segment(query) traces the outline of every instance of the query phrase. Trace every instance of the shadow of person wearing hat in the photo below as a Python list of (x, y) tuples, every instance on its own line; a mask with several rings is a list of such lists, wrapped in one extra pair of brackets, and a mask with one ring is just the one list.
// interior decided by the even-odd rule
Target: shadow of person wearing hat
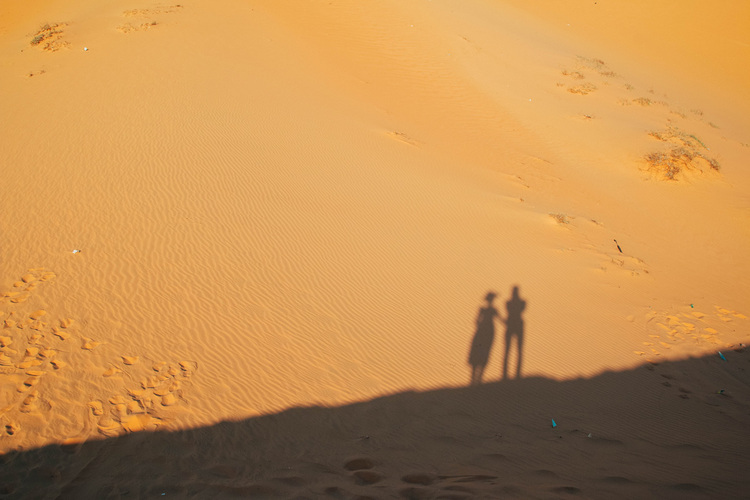
[(526, 301), (521, 299), (519, 295), (519, 287), (514, 285), (511, 300), (506, 302), (507, 316), (505, 322), (506, 326), (505, 339), (505, 353), (503, 363), (502, 380), (507, 379), (508, 367), (508, 360), (513, 340), (515, 339), (517, 350), (516, 378), (520, 378), (521, 374), (524, 333), (524, 321), (521, 315), (525, 309), (526, 305)]
[(481, 384), (486, 366), (489, 360), (490, 353), (494, 340), (495, 332), (494, 319), (499, 316), (498, 311), (494, 308), (493, 304), (496, 294), (490, 291), (485, 297), (486, 305), (480, 307), (476, 320), (476, 328), (469, 352), (468, 362), (471, 367), (471, 380), (470, 385), (477, 385)]

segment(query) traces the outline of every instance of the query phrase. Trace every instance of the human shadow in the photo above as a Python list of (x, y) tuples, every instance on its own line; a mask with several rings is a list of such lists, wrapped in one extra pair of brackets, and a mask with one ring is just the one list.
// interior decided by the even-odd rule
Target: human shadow
[(510, 300), (506, 302), (507, 316), (505, 320), (506, 327), (505, 334), (505, 347), (502, 374), (502, 380), (508, 379), (508, 374), (509, 356), (511, 352), (512, 344), (515, 341), (517, 352), (517, 360), (515, 378), (521, 378), (522, 363), (523, 357), (524, 329), (524, 322), (522, 314), (526, 307), (527, 303), (519, 297), (519, 286), (514, 286), (512, 290), (512, 295)]
[(493, 305), (496, 294), (490, 291), (485, 297), (486, 304), (479, 309), (475, 323), (476, 327), (469, 353), (468, 362), (471, 367), (471, 378), (470, 385), (477, 385), (481, 384), (486, 366), (488, 362), (492, 346), (494, 342), (495, 331), (494, 320), (500, 315)]

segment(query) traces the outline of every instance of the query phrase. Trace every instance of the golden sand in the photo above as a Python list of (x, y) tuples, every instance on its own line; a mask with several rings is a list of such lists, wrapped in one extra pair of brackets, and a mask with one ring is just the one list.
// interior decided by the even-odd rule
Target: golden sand
[[(750, 20), (747, 6), (686, 1), (677, 10), (660, 3), (455, 0), (355, 2), (236, 1), (161, 3), (146, 1), (37, 1), (0, 4), (0, 447), (4, 495), (96, 497), (127, 495), (314, 497), (530, 497), (580, 493), (590, 497), (736, 496), (746, 489), (747, 362), (750, 224), (750, 114)], [(513, 377), (518, 350), (503, 347), (508, 316), (523, 319), (521, 380), (500, 380), (505, 360)], [(493, 329), (474, 323), (488, 291), (495, 291)], [(480, 387), (469, 387), (473, 348), (488, 356)], [(515, 285), (526, 308), (514, 315), (511, 291)]]

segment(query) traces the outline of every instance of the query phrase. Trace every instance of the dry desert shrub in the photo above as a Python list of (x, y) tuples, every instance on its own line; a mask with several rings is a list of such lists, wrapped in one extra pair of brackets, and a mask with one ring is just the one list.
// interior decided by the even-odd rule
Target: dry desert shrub
[(555, 213), (557, 214), (550, 213), (549, 216), (559, 224), (563, 225), (568, 224), (569, 224), (569, 217), (565, 214), (559, 213)]
[(586, 83), (574, 87), (570, 87), (567, 89), (570, 93), (582, 95), (586, 95), (594, 91), (598, 88), (596, 86), (590, 83)]
[(579, 71), (575, 71), (563, 70), (561, 75), (572, 77), (570, 78), (577, 79), (585, 79), (585, 75)]
[(689, 149), (685, 147), (676, 147), (666, 152), (656, 152), (648, 154), (645, 158), (648, 165), (647, 169), (658, 176), (666, 180), (677, 180), (678, 175), (682, 172), (698, 171), (703, 172), (710, 169), (719, 172), (720, 166), (715, 159), (709, 158), (694, 150)]
[(704, 152), (710, 151), (708, 147), (699, 139), (695, 135), (687, 133), (674, 127), (670, 127), (663, 131), (653, 131), (648, 134), (657, 140), (671, 144), (672, 148), (668, 151), (654, 152), (646, 155), (647, 170), (666, 180), (676, 180), (680, 173), (693, 172), (720, 171), (720, 165), (715, 159), (707, 157)]
[(40, 28), (34, 35), (30, 43), (31, 46), (40, 46), (43, 50), (52, 51), (56, 51), (68, 45), (68, 43), (61, 40), (63, 33), (63, 28), (67, 25), (64, 23), (56, 23), (51, 25), (48, 23), (40, 27)]

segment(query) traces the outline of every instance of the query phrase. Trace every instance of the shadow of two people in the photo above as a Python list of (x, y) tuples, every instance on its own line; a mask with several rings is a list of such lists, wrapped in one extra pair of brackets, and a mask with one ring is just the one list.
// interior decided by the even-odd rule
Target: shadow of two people
[(468, 361), (471, 368), (471, 385), (477, 385), (482, 383), (485, 369), (488, 363), (495, 335), (495, 318), (505, 324), (505, 345), (502, 374), (502, 380), (508, 379), (508, 366), (512, 345), (514, 341), (517, 349), (517, 360), (515, 378), (520, 378), (521, 374), (524, 334), (524, 322), (522, 314), (526, 307), (526, 301), (520, 298), (519, 286), (514, 286), (512, 290), (511, 299), (506, 302), (506, 316), (502, 317), (493, 304), (494, 300), (497, 296), (494, 292), (488, 292), (485, 298), (486, 304), (480, 307), (476, 320), (476, 329), (471, 344)]

